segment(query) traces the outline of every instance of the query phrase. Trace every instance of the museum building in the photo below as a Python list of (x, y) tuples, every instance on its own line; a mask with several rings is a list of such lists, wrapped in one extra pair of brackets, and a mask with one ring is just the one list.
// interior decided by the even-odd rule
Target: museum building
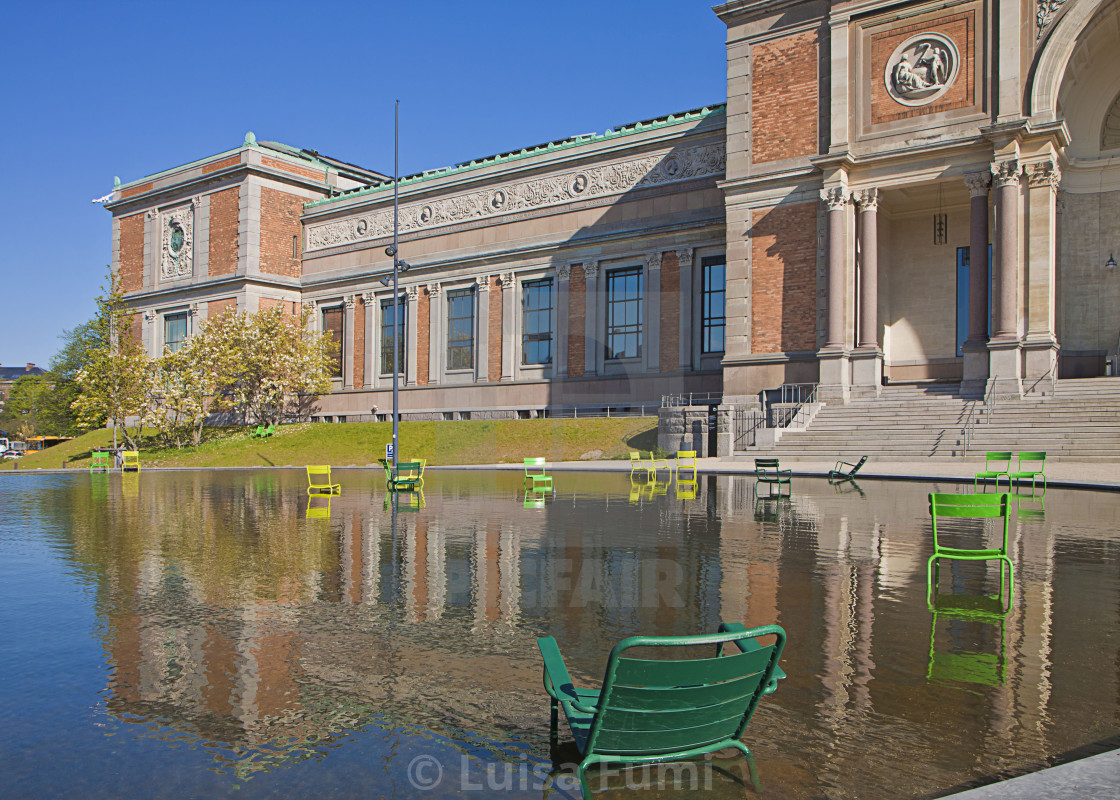
[(332, 393), (321, 400), (318, 416), (336, 421), (389, 417), (394, 348), (399, 357), (402, 415), (414, 419), (521, 417), (661, 406), (663, 399), (693, 394), (730, 408), (757, 404), (760, 393), (787, 384), (815, 384), (831, 403), (879, 395), (886, 384), (934, 381), (958, 385), (964, 396), (1050, 394), (1056, 380), (1115, 371), (1120, 322), (1120, 0), (850, 2), (738, 0), (713, 9), (727, 27), (727, 102), (408, 176), (399, 180), (401, 256), (413, 266), (401, 276), (400, 302), (382, 280), (392, 272), (393, 188), (391, 177), (307, 150), (247, 137), (237, 148), (113, 188), (113, 268), (138, 322), (133, 329), (153, 355), (177, 346), (207, 318), (225, 309), (312, 308), (313, 325), (332, 331), (340, 346)]

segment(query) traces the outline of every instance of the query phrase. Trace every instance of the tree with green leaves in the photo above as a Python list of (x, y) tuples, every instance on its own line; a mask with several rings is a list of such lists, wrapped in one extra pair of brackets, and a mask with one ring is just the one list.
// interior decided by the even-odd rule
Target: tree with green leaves
[[(97, 299), (97, 315), (89, 323), (87, 343), (81, 350), (81, 367), (74, 378), (80, 392), (72, 405), (78, 416), (78, 425), (83, 428), (98, 427), (107, 423), (115, 428), (122, 426), (125, 439), (131, 449), (138, 449), (137, 441), (149, 408), (154, 366), (138, 337), (134, 335), (134, 312), (125, 305), (117, 277), (110, 271), (101, 295)], [(130, 417), (137, 420), (136, 440), (129, 434), (126, 422)]]

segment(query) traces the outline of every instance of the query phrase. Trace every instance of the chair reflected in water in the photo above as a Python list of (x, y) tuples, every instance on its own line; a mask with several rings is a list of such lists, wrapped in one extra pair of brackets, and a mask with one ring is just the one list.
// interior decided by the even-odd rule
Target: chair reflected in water
[(787, 494), (756, 495), (754, 506), (754, 517), (756, 522), (766, 522), (781, 523), (783, 517), (791, 511), (791, 496)]
[(1017, 518), (1021, 521), (1045, 521), (1045, 490), (1039, 494), (1030, 493), (1016, 494), (1012, 496), (1015, 502)]
[(651, 500), (655, 497), (667, 495), (671, 481), (661, 482), (654, 477), (656, 473), (651, 472), (649, 480), (642, 480), (631, 474), (629, 500), (633, 504), (637, 504), (643, 500)]
[(1010, 611), (1012, 598), (1010, 584), (1005, 587), (1001, 579), (998, 595), (952, 593), (938, 594), (935, 584), (928, 587), (927, 604), (932, 615), (927, 680), (937, 682), (966, 683), (997, 687), (1005, 684), (1007, 668), (1006, 643), (1006, 619)]
[(544, 509), (549, 501), (553, 500), (553, 492), (551, 488), (525, 488), (524, 495), (522, 501), (523, 507), (529, 509)]
[(849, 478), (841, 481), (829, 481), (836, 493), (840, 494), (857, 493), (863, 498), (867, 495), (854, 478)]
[(331, 512), (331, 501), (334, 495), (328, 494), (309, 495), (307, 504), (305, 518), (308, 519), (329, 519)]
[(122, 492), (122, 497), (130, 499), (136, 499), (139, 495), (140, 480), (138, 472), (132, 472), (128, 473), (123, 473), (121, 482)]
[(399, 490), (387, 492), (383, 504), (385, 510), (395, 509), (399, 511), (419, 511), (427, 506), (422, 486), (412, 490)]
[(698, 480), (682, 480), (678, 477), (676, 485), (676, 497), (680, 500), (695, 500), (698, 492)]

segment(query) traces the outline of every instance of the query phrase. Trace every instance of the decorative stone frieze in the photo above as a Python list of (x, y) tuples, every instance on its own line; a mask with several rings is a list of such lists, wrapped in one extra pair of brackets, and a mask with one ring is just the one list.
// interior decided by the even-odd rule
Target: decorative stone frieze
[(193, 225), (195, 203), (163, 211), (160, 216), (161, 239), (160, 256), (160, 274), (163, 279), (178, 279), (191, 276), (193, 272)]
[[(549, 176), (519, 181), (443, 199), (402, 205), (399, 209), (399, 231), (413, 232), (569, 203), (589, 198), (619, 195), (635, 189), (675, 183), (702, 177), (724, 175), (726, 161), (725, 146), (721, 143), (674, 150)], [(385, 237), (393, 234), (393, 209), (385, 209), (308, 227), (307, 250), (311, 251)]]

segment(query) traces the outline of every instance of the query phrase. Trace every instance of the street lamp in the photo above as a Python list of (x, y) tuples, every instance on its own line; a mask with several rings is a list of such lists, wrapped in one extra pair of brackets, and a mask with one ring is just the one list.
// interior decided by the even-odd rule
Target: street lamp
[[(396, 476), (399, 460), (399, 399), (398, 395), (400, 343), (401, 343), (399, 275), (411, 268), (410, 264), (399, 258), (398, 238), (399, 228), (399, 99), (395, 103), (394, 134), (394, 187), (393, 244), (385, 249), (385, 253), (393, 259), (393, 270), (392, 275), (394, 316), (393, 321), (394, 340), (393, 359), (393, 384), (392, 439), (393, 450), (392, 471)], [(385, 276), (380, 282), (384, 287), (389, 285), (389, 276)]]

